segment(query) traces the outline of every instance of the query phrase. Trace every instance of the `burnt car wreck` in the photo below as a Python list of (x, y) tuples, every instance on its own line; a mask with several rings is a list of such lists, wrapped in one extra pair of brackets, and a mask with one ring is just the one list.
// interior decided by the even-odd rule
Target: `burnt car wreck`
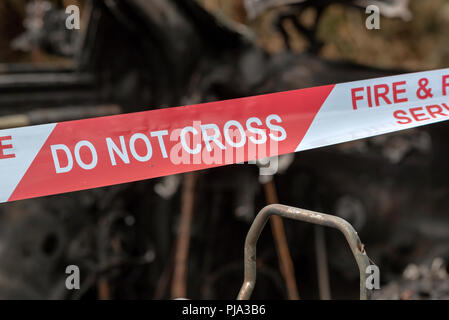
[[(269, 204), (282, 204), (329, 214), (350, 223), (363, 241), (370, 258), (381, 270), (381, 289), (374, 292), (372, 298), (392, 298), (441, 299), (449, 296), (446, 262), (449, 258), (448, 184), (449, 168), (446, 163), (448, 126), (444, 123), (279, 157), (279, 173), (268, 177), (260, 175), (262, 164), (235, 165), (101, 188), (9, 203), (0, 204), (0, 299), (166, 299), (170, 298), (235, 299), (244, 281), (245, 239), (258, 212)], [(357, 8), (365, 5), (362, 1), (286, 1), (271, 25), (281, 34), (286, 50), (277, 54), (265, 50), (248, 27), (212, 13), (193, 0), (94, 0), (82, 2), (82, 28), (78, 31), (54, 28), (64, 23), (65, 9), (57, 4), (41, 10), (29, 12), (27, 18), (43, 22), (37, 30), (34, 24), (24, 28), (15, 44), (23, 51), (43, 50), (67, 58), (58, 63), (33, 64), (6, 63), (0, 64), (0, 129), (194, 104), (392, 75), (413, 70), (384, 69), (350, 62), (325, 59), (320, 54), (323, 44), (316, 36), (321, 15), (332, 2), (345, 3)], [(257, 258), (257, 284), (249, 295), (256, 299), (337, 298), (359, 299), (362, 295), (359, 289), (360, 271), (353, 257), (366, 252), (360, 244), (357, 252), (337, 230), (284, 219), (270, 225), (273, 235), (266, 231), (260, 234)], [(295, 22), (296, 30), (304, 34), (308, 49), (300, 53), (291, 50), (289, 34), (283, 26), (286, 20), (295, 20), (308, 6), (316, 10), (316, 20), (310, 28)], [(81, 290), (66, 290), (67, 265), (80, 266)], [(244, 1), (249, 15), (255, 17), (272, 6), (256, 7), (253, 1)], [(409, 11), (405, 5), (394, 17), (409, 20)], [(393, 8), (394, 1), (384, 1)], [(242, 290), (239, 298), (249, 293)]]

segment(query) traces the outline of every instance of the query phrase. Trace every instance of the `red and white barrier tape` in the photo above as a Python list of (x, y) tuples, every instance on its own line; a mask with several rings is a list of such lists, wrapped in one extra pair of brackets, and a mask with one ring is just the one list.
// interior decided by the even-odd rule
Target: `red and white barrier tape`
[(164, 176), (289, 153), (363, 138), (442, 121), (449, 119), (449, 69), (437, 70), (319, 87), (195, 105), (51, 124), (0, 130), (0, 202), (4, 202), (81, 190)]

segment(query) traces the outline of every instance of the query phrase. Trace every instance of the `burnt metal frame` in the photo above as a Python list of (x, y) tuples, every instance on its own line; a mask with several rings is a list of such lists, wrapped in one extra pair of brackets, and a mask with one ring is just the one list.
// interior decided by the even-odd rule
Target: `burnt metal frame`
[(367, 268), (371, 263), (357, 233), (350, 223), (340, 217), (278, 204), (273, 204), (265, 207), (260, 211), (254, 220), (246, 237), (244, 253), (244, 281), (236, 300), (246, 300), (250, 298), (256, 283), (256, 249), (257, 241), (266, 223), (271, 215), (275, 215), (287, 218), (324, 226), (331, 227), (340, 230), (344, 235), (350, 247), (358, 266), (360, 275), (360, 300), (366, 300), (370, 299), (370, 291), (366, 288)]

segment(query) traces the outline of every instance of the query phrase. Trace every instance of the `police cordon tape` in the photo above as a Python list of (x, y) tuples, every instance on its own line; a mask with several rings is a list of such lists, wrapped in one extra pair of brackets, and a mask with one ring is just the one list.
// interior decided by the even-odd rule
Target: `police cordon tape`
[(181, 173), (224, 165), (245, 162), (359, 139), (442, 121), (449, 119), (449, 69), (436, 70), (263, 95), (194, 105), (42, 125), (0, 130), (0, 202), (12, 201), (118, 184)]

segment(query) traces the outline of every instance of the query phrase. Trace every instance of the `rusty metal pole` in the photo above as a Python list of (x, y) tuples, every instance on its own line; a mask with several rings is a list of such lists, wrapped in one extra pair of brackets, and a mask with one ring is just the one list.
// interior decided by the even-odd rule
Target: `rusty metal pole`
[[(277, 216), (270, 216), (270, 224), (275, 244), (279, 262), (280, 270), (286, 284), (287, 292), (287, 296), (289, 300), (300, 300), (295, 274), (294, 266), (289, 249), (283, 221), (281, 217)], [(273, 179), (263, 184), (266, 198), (268, 204), (273, 204), (278, 203), (277, 193)]]
[(264, 227), (270, 216), (275, 215), (287, 218), (324, 226), (331, 227), (340, 230), (344, 235), (348, 243), (359, 268), (360, 282), (360, 300), (366, 300), (370, 298), (370, 293), (366, 286), (366, 282), (367, 276), (366, 272), (367, 268), (371, 263), (362, 244), (355, 230), (347, 221), (342, 218), (317, 212), (276, 204), (264, 207), (255, 218), (246, 238), (245, 245), (245, 260), (244, 281), (237, 298), (239, 300), (246, 300), (250, 298), (256, 282), (256, 247), (257, 241)]
[(171, 294), (172, 298), (185, 298), (187, 295), (186, 282), (187, 284), (187, 265), (190, 242), (191, 228), (193, 218), (194, 204), (194, 193), (196, 181), (196, 173), (192, 172), (184, 174), (184, 181), (182, 189), (182, 199), (181, 218), (179, 222), (179, 233), (176, 241), (174, 266), (174, 270), (171, 289)]

